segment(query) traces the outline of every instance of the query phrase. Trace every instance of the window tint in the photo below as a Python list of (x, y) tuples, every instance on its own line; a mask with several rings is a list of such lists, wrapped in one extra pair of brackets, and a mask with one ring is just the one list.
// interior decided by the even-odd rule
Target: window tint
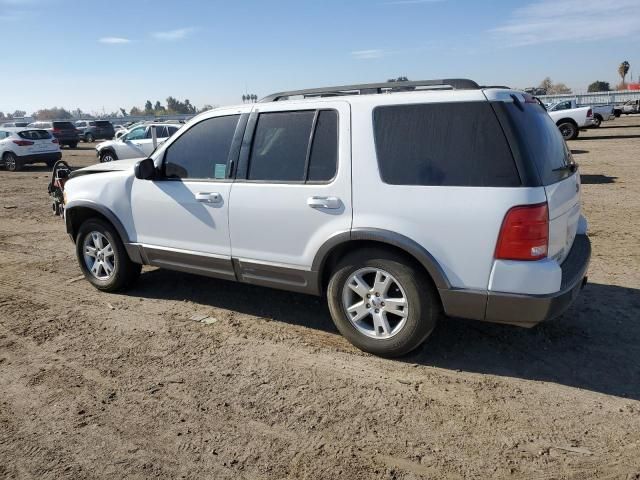
[(559, 130), (549, 115), (538, 104), (524, 104), (524, 112), (510, 102), (504, 103), (509, 118), (513, 123), (520, 149), (525, 156), (525, 160), (534, 164), (544, 185), (548, 185), (561, 180), (572, 174), (569, 170), (561, 170), (571, 159), (570, 152)]
[(26, 130), (18, 133), (21, 138), (31, 140), (44, 140), (52, 138), (51, 134), (45, 130)]
[(168, 132), (169, 136), (171, 136), (177, 132), (179, 128), (178, 127), (174, 127), (170, 126), (166, 128), (168, 128)]
[(127, 140), (137, 140), (144, 139), (145, 135), (146, 127), (142, 126), (143, 127), (138, 127), (132, 130), (126, 136)]
[(277, 112), (260, 114), (257, 124), (250, 157), (248, 179), (253, 180), (282, 181), (304, 181), (305, 167), (308, 147), (315, 111), (300, 111), (296, 112)]
[(376, 147), (381, 177), (387, 184), (406, 185), (459, 186), (519, 186), (520, 180), (509, 146), (491, 106), (489, 102), (457, 102), (377, 107), (374, 111), (374, 128)]
[(53, 122), (53, 127), (59, 129), (73, 129), (75, 128), (73, 124), (70, 122)]
[(336, 173), (338, 154), (338, 115), (336, 111), (332, 110), (319, 111), (311, 152), (308, 171), (308, 181), (327, 181), (332, 179)]
[(183, 179), (192, 178), (204, 179), (209, 178), (222, 179), (226, 178), (228, 158), (235, 130), (239, 119), (239, 115), (211, 118), (203, 121), (191, 127), (178, 138), (173, 144), (169, 146), (165, 154), (165, 175), (170, 178), (179, 178)]
[(94, 121), (96, 122), (92, 122), (91, 121), (92, 125), (103, 128), (105, 127), (107, 128), (112, 126), (111, 122), (107, 121)]
[(9, 133), (4, 131), (0, 131), (0, 139), (3, 139), (9, 136)]
[(152, 129), (155, 128), (156, 132), (156, 137), (159, 138), (164, 138), (168, 137), (167, 131), (167, 127), (165, 126), (157, 126), (153, 127), (149, 127), (149, 128), (146, 133), (146, 138), (152, 138)]

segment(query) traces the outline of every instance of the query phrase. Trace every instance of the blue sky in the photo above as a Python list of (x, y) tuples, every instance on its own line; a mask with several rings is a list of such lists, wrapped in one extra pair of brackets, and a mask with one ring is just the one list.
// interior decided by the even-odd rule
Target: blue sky
[(634, 78), (640, 73), (640, 0), (328, 0), (318, 1), (296, 0), (0, 0), (0, 37), (4, 46), (0, 62), (0, 111), (27, 110), (56, 106), (93, 112), (143, 105), (146, 99), (164, 101), (169, 96), (190, 100), (194, 105), (238, 103), (244, 91), (262, 96), (274, 91), (337, 84), (381, 81), (402, 75), (415, 79), (465, 76), (486, 84), (504, 84), (522, 88), (538, 84), (546, 75), (581, 92), (595, 79), (618, 84), (617, 67), (622, 60), (629, 60)]

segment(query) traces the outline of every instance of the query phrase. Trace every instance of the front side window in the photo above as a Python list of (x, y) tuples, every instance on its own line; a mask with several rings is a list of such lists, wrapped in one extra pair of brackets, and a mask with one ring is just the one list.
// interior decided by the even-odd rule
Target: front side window
[(170, 145), (165, 153), (164, 162), (164, 170), (166, 178), (179, 179), (225, 179), (227, 175), (228, 160), (232, 142), (240, 116), (235, 114), (230, 116), (209, 118), (194, 125), (181, 135), (175, 142)]
[(140, 140), (145, 138), (145, 135), (146, 127), (142, 126), (144, 127), (139, 127), (134, 129), (126, 135), (126, 140), (130, 141), (133, 140)]

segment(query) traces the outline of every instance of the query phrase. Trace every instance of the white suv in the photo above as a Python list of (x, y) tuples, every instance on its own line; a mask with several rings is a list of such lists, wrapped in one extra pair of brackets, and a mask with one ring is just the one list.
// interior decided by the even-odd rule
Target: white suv
[(87, 279), (100, 290), (112, 291), (124, 288), (137, 278), (143, 264), (327, 297), (333, 320), (342, 334), (361, 349), (384, 356), (399, 356), (419, 346), (431, 333), (440, 314), (529, 327), (565, 312), (585, 283), (590, 254), (585, 219), (581, 216), (579, 174), (562, 136), (543, 108), (530, 95), (504, 88), (484, 88), (467, 79), (362, 85), (274, 94), (257, 104), (217, 109), (198, 115), (148, 159), (114, 162), (77, 170), (66, 185), (65, 225), (76, 246), (79, 264)]
[(149, 156), (155, 148), (152, 136), (152, 133), (155, 128), (157, 145), (161, 144), (178, 131), (183, 126), (179, 124), (157, 123), (150, 123), (137, 126), (131, 129), (122, 135), (113, 140), (106, 141), (101, 143), (96, 146), (96, 155), (101, 162), (108, 162), (133, 158), (137, 158)]

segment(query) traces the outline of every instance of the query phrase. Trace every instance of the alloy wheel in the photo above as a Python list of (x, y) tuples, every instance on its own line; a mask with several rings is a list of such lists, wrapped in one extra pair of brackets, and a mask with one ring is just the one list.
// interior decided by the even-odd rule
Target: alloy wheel
[(342, 300), (343, 308), (351, 324), (361, 333), (371, 338), (378, 339), (388, 339), (400, 332), (404, 328), (409, 312), (409, 303), (406, 293), (399, 281), (389, 273), (379, 268), (368, 267), (357, 270), (349, 276), (343, 288)]
[(115, 254), (112, 246), (105, 235), (93, 230), (90, 234), (86, 235), (83, 245), (83, 254), (86, 267), (93, 277), (102, 281), (108, 280), (114, 274), (116, 265)]

